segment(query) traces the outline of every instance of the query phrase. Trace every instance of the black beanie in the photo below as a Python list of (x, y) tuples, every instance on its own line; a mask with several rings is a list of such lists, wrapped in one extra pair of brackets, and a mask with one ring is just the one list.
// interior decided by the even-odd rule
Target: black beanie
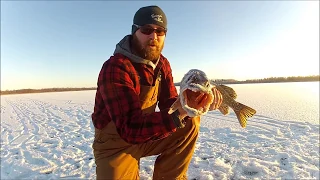
[[(165, 14), (160, 7), (156, 6), (147, 6), (139, 9), (135, 14), (133, 20), (133, 24), (135, 24), (141, 26), (145, 25), (146, 24), (154, 24), (162, 27), (166, 29), (167, 29), (167, 19)], [(132, 34), (134, 34), (137, 29), (138, 31), (138, 28), (136, 26), (132, 25)]]

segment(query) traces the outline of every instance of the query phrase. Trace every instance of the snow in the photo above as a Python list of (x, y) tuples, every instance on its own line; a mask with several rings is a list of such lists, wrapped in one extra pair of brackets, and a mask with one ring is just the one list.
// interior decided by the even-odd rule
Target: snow
[[(189, 179), (205, 180), (216, 179), (319, 179), (319, 102), (319, 91), (312, 93), (313, 98), (294, 96), (290, 93), (281, 94), (282, 100), (273, 97), (274, 92), (265, 93), (263, 99), (255, 89), (265, 85), (250, 85), (250, 87), (242, 85), (233, 85), (238, 94), (238, 100), (256, 109), (257, 113), (254, 117), (249, 119), (247, 128), (241, 128), (233, 112), (226, 116), (222, 115), (219, 111), (212, 111), (202, 117), (199, 137), (196, 145), (196, 149), (188, 170)], [(95, 164), (92, 152), (93, 128), (90, 116), (93, 110), (95, 91), (80, 91), (78, 92), (63, 92), (32, 94), (11, 95), (1, 96), (1, 179), (95, 179)], [(141, 158), (140, 179), (147, 180), (152, 180), (153, 166), (156, 156)], [(308, 111), (302, 111), (304, 103), (308, 104)], [(271, 100), (275, 105), (278, 101), (278, 107), (269, 107)], [(280, 102), (296, 102), (285, 106)], [(300, 116), (292, 116), (295, 112)]]

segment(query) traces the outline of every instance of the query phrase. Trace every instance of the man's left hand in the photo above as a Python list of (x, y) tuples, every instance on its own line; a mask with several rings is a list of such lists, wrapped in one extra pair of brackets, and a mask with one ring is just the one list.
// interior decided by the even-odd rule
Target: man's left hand
[(214, 87), (213, 86), (212, 91), (214, 96), (213, 101), (213, 103), (211, 105), (209, 110), (212, 111), (210, 110), (215, 110), (219, 108), (221, 105), (223, 101), (223, 99), (222, 95), (219, 90), (218, 90)]

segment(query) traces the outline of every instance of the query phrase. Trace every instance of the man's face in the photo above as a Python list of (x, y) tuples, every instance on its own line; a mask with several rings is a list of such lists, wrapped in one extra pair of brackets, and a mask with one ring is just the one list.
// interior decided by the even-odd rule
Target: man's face
[(135, 51), (138, 55), (139, 56), (145, 59), (153, 61), (157, 60), (161, 53), (164, 46), (165, 34), (165, 30), (161, 27), (156, 25), (150, 24), (141, 27), (137, 30), (133, 36), (133, 39), (132, 44)]

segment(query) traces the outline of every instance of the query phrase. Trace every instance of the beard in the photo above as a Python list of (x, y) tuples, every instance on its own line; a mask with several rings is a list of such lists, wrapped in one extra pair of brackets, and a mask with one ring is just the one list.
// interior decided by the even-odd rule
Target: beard
[[(143, 44), (139, 41), (136, 35), (134, 33), (132, 40), (132, 48), (134, 53), (135, 51), (135, 54), (144, 59), (150, 60), (152, 61), (156, 61), (159, 57), (161, 53), (164, 46), (164, 42), (161, 46), (158, 41), (153, 40), (149, 40)], [(150, 45), (152, 45), (155, 47), (150, 47)]]

